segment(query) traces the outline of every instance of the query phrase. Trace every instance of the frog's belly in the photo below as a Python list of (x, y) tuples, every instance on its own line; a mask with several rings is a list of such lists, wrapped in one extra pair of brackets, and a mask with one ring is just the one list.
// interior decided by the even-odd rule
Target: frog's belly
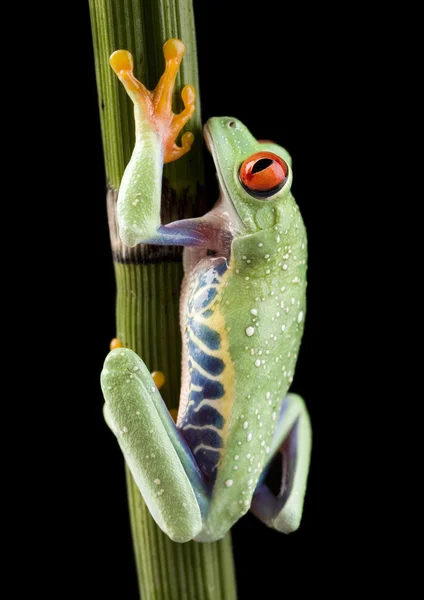
[(186, 282), (187, 288), (184, 294), (185, 310), (182, 314), (183, 352), (183, 380), (178, 425), (193, 453), (200, 468), (210, 481), (214, 481), (228, 427), (232, 397), (233, 371), (228, 350), (228, 342), (221, 310), (221, 296), (226, 284), (228, 264), (224, 258), (208, 258), (201, 261)]

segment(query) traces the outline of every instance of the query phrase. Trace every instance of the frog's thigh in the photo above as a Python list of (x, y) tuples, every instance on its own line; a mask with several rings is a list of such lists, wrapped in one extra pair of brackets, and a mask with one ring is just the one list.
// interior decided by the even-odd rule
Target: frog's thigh
[[(183, 465), (185, 449), (181, 447), (175, 426), (162, 400), (149, 371), (141, 359), (132, 351), (124, 348), (120, 348), (110, 352), (105, 362), (101, 378), (102, 388), (106, 403), (105, 416), (108, 423), (117, 438), (127, 463), (138, 487), (153, 517), (161, 529), (174, 541), (185, 542), (196, 536), (202, 528), (202, 519), (198, 501), (189, 478), (187, 464)], [(195, 479), (197, 474), (193, 471), (192, 475)]]
[(251, 509), (254, 514), (267, 525), (285, 533), (290, 533), (298, 528), (301, 520), (311, 453), (311, 427), (309, 417), (303, 400), (300, 396), (293, 394), (288, 394), (284, 401), (272, 446), (273, 454), (280, 452), (282, 456), (282, 480), (279, 494), (275, 496), (265, 483), (261, 483), (254, 494)]

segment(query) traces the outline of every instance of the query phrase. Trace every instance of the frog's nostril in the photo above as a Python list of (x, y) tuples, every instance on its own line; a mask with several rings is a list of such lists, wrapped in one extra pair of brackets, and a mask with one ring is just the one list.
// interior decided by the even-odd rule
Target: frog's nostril
[(228, 122), (228, 127), (233, 128), (237, 125), (236, 124), (235, 121), (232, 120)]

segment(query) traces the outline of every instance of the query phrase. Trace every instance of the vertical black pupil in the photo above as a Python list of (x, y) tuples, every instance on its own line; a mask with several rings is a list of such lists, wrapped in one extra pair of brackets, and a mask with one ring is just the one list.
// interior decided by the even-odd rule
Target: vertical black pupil
[(252, 174), (257, 173), (264, 170), (270, 166), (274, 161), (272, 159), (268, 158), (262, 158), (257, 161), (254, 165), (251, 172)]

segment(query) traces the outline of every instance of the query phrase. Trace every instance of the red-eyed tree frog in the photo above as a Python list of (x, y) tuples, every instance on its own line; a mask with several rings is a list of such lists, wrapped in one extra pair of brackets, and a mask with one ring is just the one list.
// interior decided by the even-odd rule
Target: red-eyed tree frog
[[(266, 524), (288, 534), (300, 525), (311, 450), (311, 424), (302, 398), (289, 392), (304, 327), (307, 259), (307, 237), (302, 217), (290, 191), (292, 182), (291, 158), (285, 149), (274, 143), (257, 141), (238, 119), (226, 117), (208, 119), (203, 134), (216, 166), (220, 188), (219, 198), (213, 209), (201, 218), (183, 220), (164, 225), (159, 222), (163, 163), (175, 160), (190, 150), (193, 134), (184, 133), (180, 147), (174, 141), (194, 111), (195, 91), (190, 85), (181, 91), (185, 108), (179, 116), (172, 113), (172, 91), (185, 46), (175, 38), (164, 43), (166, 70), (154, 92), (150, 92), (134, 77), (132, 56), (121, 49), (112, 55), (111, 64), (135, 104), (136, 146), (122, 180), (118, 198), (117, 216), (121, 239), (128, 247), (143, 243), (184, 245), (184, 278), (181, 295), (181, 331), (183, 343), (181, 396), (176, 424), (164, 404), (155, 381), (141, 358), (128, 348), (115, 348), (106, 358), (101, 377), (106, 421), (116, 436), (130, 470), (151, 513), (160, 528), (175, 542), (219, 540), (248, 509)], [(272, 460), (280, 452), (283, 466), (280, 492), (276, 496), (266, 484), (266, 476)]]

